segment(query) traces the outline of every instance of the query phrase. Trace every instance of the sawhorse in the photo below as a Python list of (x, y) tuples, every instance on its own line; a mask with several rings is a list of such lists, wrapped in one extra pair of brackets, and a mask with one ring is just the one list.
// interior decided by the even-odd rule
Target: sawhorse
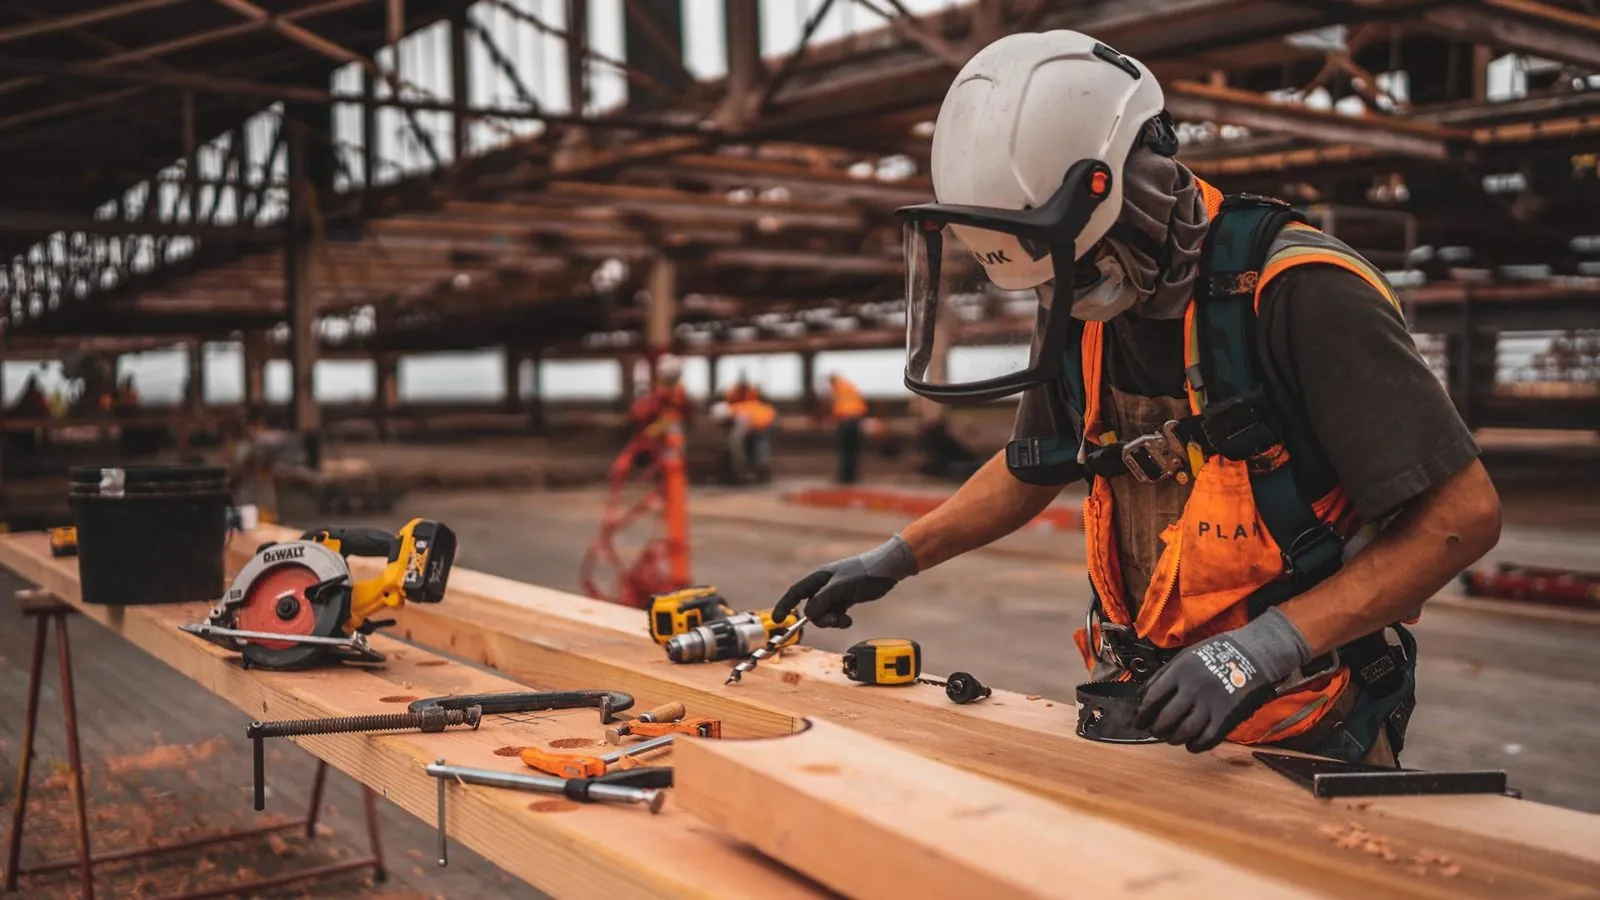
[[(80, 740), (78, 732), (67, 623), (75, 609), (51, 593), (38, 590), (17, 591), (16, 600), (21, 613), (35, 620), (35, 627), (15, 804), (7, 851), (4, 888), (8, 892), (17, 891), (19, 876), (42, 874), (78, 868), (83, 900), (94, 899), (93, 867), (97, 864), (149, 857), (302, 828), (307, 839), (314, 839), (328, 765), (319, 759), (314, 776), (306, 818), (143, 849), (114, 852), (97, 856), (91, 855)], [(77, 843), (77, 857), (26, 868), (19, 868), (47, 633), (52, 622), (56, 625), (56, 641), (69, 768), (68, 784), (74, 808)], [(171, 896), (165, 900), (199, 900), (259, 890), (371, 866), (375, 880), (385, 880), (375, 793), (363, 787), (364, 810), (371, 851), (369, 855), (256, 880)]]

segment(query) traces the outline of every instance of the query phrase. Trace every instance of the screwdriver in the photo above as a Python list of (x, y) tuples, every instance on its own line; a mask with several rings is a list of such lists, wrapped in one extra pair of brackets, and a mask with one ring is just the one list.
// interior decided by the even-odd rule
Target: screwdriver
[(724, 684), (730, 685), (741, 681), (743, 674), (754, 669), (760, 661), (775, 655), (781, 647), (803, 628), (809, 621), (808, 617), (801, 615), (794, 624), (770, 637), (768, 642), (734, 667)]

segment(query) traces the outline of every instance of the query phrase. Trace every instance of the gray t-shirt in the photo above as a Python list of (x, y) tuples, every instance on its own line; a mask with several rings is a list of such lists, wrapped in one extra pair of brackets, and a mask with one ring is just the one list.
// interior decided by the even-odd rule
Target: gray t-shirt
[[(1316, 498), (1342, 483), (1364, 522), (1379, 520), (1472, 462), (1480, 451), (1440, 382), (1427, 367), (1401, 317), (1387, 301), (1358, 276), (1337, 267), (1313, 264), (1298, 267), (1274, 279), (1262, 293), (1258, 323), (1258, 344), (1268, 401), (1277, 415), (1296, 476), (1310, 495)], [(1117, 390), (1148, 397), (1184, 395), (1182, 320), (1145, 320), (1126, 314), (1107, 324), (1106, 377)], [(1022, 397), (1014, 430), (1014, 437), (1072, 436), (1072, 419), (1062, 383), (1031, 388)]]

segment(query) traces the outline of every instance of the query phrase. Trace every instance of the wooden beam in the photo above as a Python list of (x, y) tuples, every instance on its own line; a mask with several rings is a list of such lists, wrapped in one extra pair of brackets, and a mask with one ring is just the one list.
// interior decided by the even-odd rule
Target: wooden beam
[(758, 88), (764, 75), (760, 49), (760, 5), (758, 0), (724, 0), (725, 44), (728, 63), (727, 93), (717, 112), (717, 122), (728, 130), (738, 130), (752, 118)]
[[(282, 83), (268, 83), (242, 79), (177, 72), (98, 68), (92, 65), (0, 55), (0, 70), (65, 78), (122, 83), (322, 105), (354, 102), (359, 98), (337, 95), (325, 90)], [(470, 117), (532, 120), (560, 124), (579, 124), (589, 127), (631, 130), (665, 134), (706, 135), (707, 129), (699, 125), (612, 115), (588, 117), (521, 108), (469, 105), (464, 110)], [(411, 113), (422, 111), (456, 112), (453, 101), (434, 99), (398, 99), (398, 94), (392, 92), (389, 96), (373, 100), (377, 106), (396, 108)], [(13, 120), (0, 121), (3, 126)]]
[(129, 0), (126, 2), (97, 7), (43, 21), (37, 21), (0, 29), (0, 44), (27, 38), (46, 35), (95, 23), (109, 21), (142, 12), (173, 5), (184, 0)]
[(32, 210), (0, 209), (0, 233), (45, 233), (58, 232), (129, 236), (134, 235), (188, 236), (200, 239), (244, 243), (274, 242), (281, 234), (277, 226), (218, 226), (156, 219), (135, 221), (113, 218), (99, 218), (93, 215)]
[(1460, 40), (1491, 46), (1502, 51), (1513, 51), (1579, 66), (1591, 72), (1600, 71), (1600, 17), (1531, 0), (1482, 0), (1482, 3), (1446, 5), (1424, 12), (1419, 20), (1427, 30)]
[[(659, 816), (631, 807), (571, 804), (561, 797), (448, 784), (448, 835), (509, 873), (556, 897), (754, 897), (790, 900), (818, 897), (814, 886), (791, 871), (749, 854), (738, 842), (711, 829), (669, 802)], [(526, 690), (528, 685), (453, 662), (417, 647), (376, 635), (371, 644), (391, 658), (380, 671), (343, 666), (309, 675), (241, 668), (235, 654), (178, 630), (178, 625), (204, 619), (209, 603), (119, 608), (81, 602), (76, 559), (52, 559), (43, 533), (0, 536), (0, 564), (74, 605), (84, 616), (108, 628), (240, 709), (238, 740), (247, 721), (390, 713), (405, 707), (391, 698)], [(438, 733), (344, 734), (291, 740), (429, 824), (435, 822), (437, 783), (423, 768), (441, 757), (453, 764), (525, 773), (531, 770), (495, 751), (506, 746), (550, 746), (552, 741), (579, 738), (601, 744), (604, 729), (592, 710), (571, 710), (518, 718), (491, 716), (477, 729)]]
[(1432, 124), (1379, 115), (1349, 116), (1330, 111), (1315, 110), (1298, 103), (1277, 102), (1252, 92), (1187, 81), (1177, 81), (1166, 86), (1167, 107), (1175, 118), (1191, 120), (1206, 120), (1283, 133), (1328, 143), (1353, 144), (1371, 147), (1379, 151), (1442, 161), (1450, 157), (1453, 143), (1470, 143), (1470, 134)]
[(1102, 898), (1134, 896), (1186, 900), (1257, 898), (1310, 898), (1318, 895), (1249, 873), (1162, 839), (1060, 805), (979, 776), (951, 769), (906, 750), (818, 719), (798, 734), (758, 741), (689, 740), (674, 748), (675, 800), (688, 812), (845, 895), (860, 897), (911, 897), (944, 900), (979, 898)]
[[(961, 707), (951, 705), (939, 688), (920, 685), (878, 690), (851, 683), (841, 674), (838, 655), (811, 650), (764, 663), (735, 688), (725, 687), (726, 665), (671, 665), (645, 633), (642, 612), (456, 567), (443, 604), (409, 604), (397, 613), (400, 636), (425, 640), (534, 684), (573, 688), (603, 685), (633, 693), (645, 706), (679, 699), (700, 714), (722, 718), (725, 735), (757, 737), (789, 733), (814, 714), (911, 749), (916, 753), (1151, 833), (1170, 837), (1239, 867), (1338, 897), (1463, 898), (1581, 894), (1600, 882), (1600, 816), (1496, 796), (1374, 798), (1359, 805), (1322, 802), (1251, 760), (1248, 748), (1227, 745), (1204, 755), (1162, 745), (1131, 747), (1091, 743), (1076, 737), (1073, 704), (997, 690), (987, 702)], [(1421, 877), (1382, 857), (1341, 848), (1327, 833), (1346, 828), (1353, 818), (1402, 861), (1423, 850), (1449, 855), (1462, 869), (1455, 878)], [(258, 529), (232, 542), (235, 564), (264, 540), (284, 540), (290, 529)], [(378, 561), (351, 560), (358, 578), (377, 572)]]

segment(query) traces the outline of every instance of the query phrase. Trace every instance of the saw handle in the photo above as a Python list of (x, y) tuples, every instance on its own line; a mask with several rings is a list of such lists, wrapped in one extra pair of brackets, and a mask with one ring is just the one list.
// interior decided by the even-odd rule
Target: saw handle
[(338, 553), (344, 556), (383, 558), (391, 562), (396, 561), (403, 542), (394, 532), (372, 527), (348, 527), (344, 528), (324, 528), (308, 531), (301, 538), (305, 540), (313, 540), (321, 543), (338, 542)]

